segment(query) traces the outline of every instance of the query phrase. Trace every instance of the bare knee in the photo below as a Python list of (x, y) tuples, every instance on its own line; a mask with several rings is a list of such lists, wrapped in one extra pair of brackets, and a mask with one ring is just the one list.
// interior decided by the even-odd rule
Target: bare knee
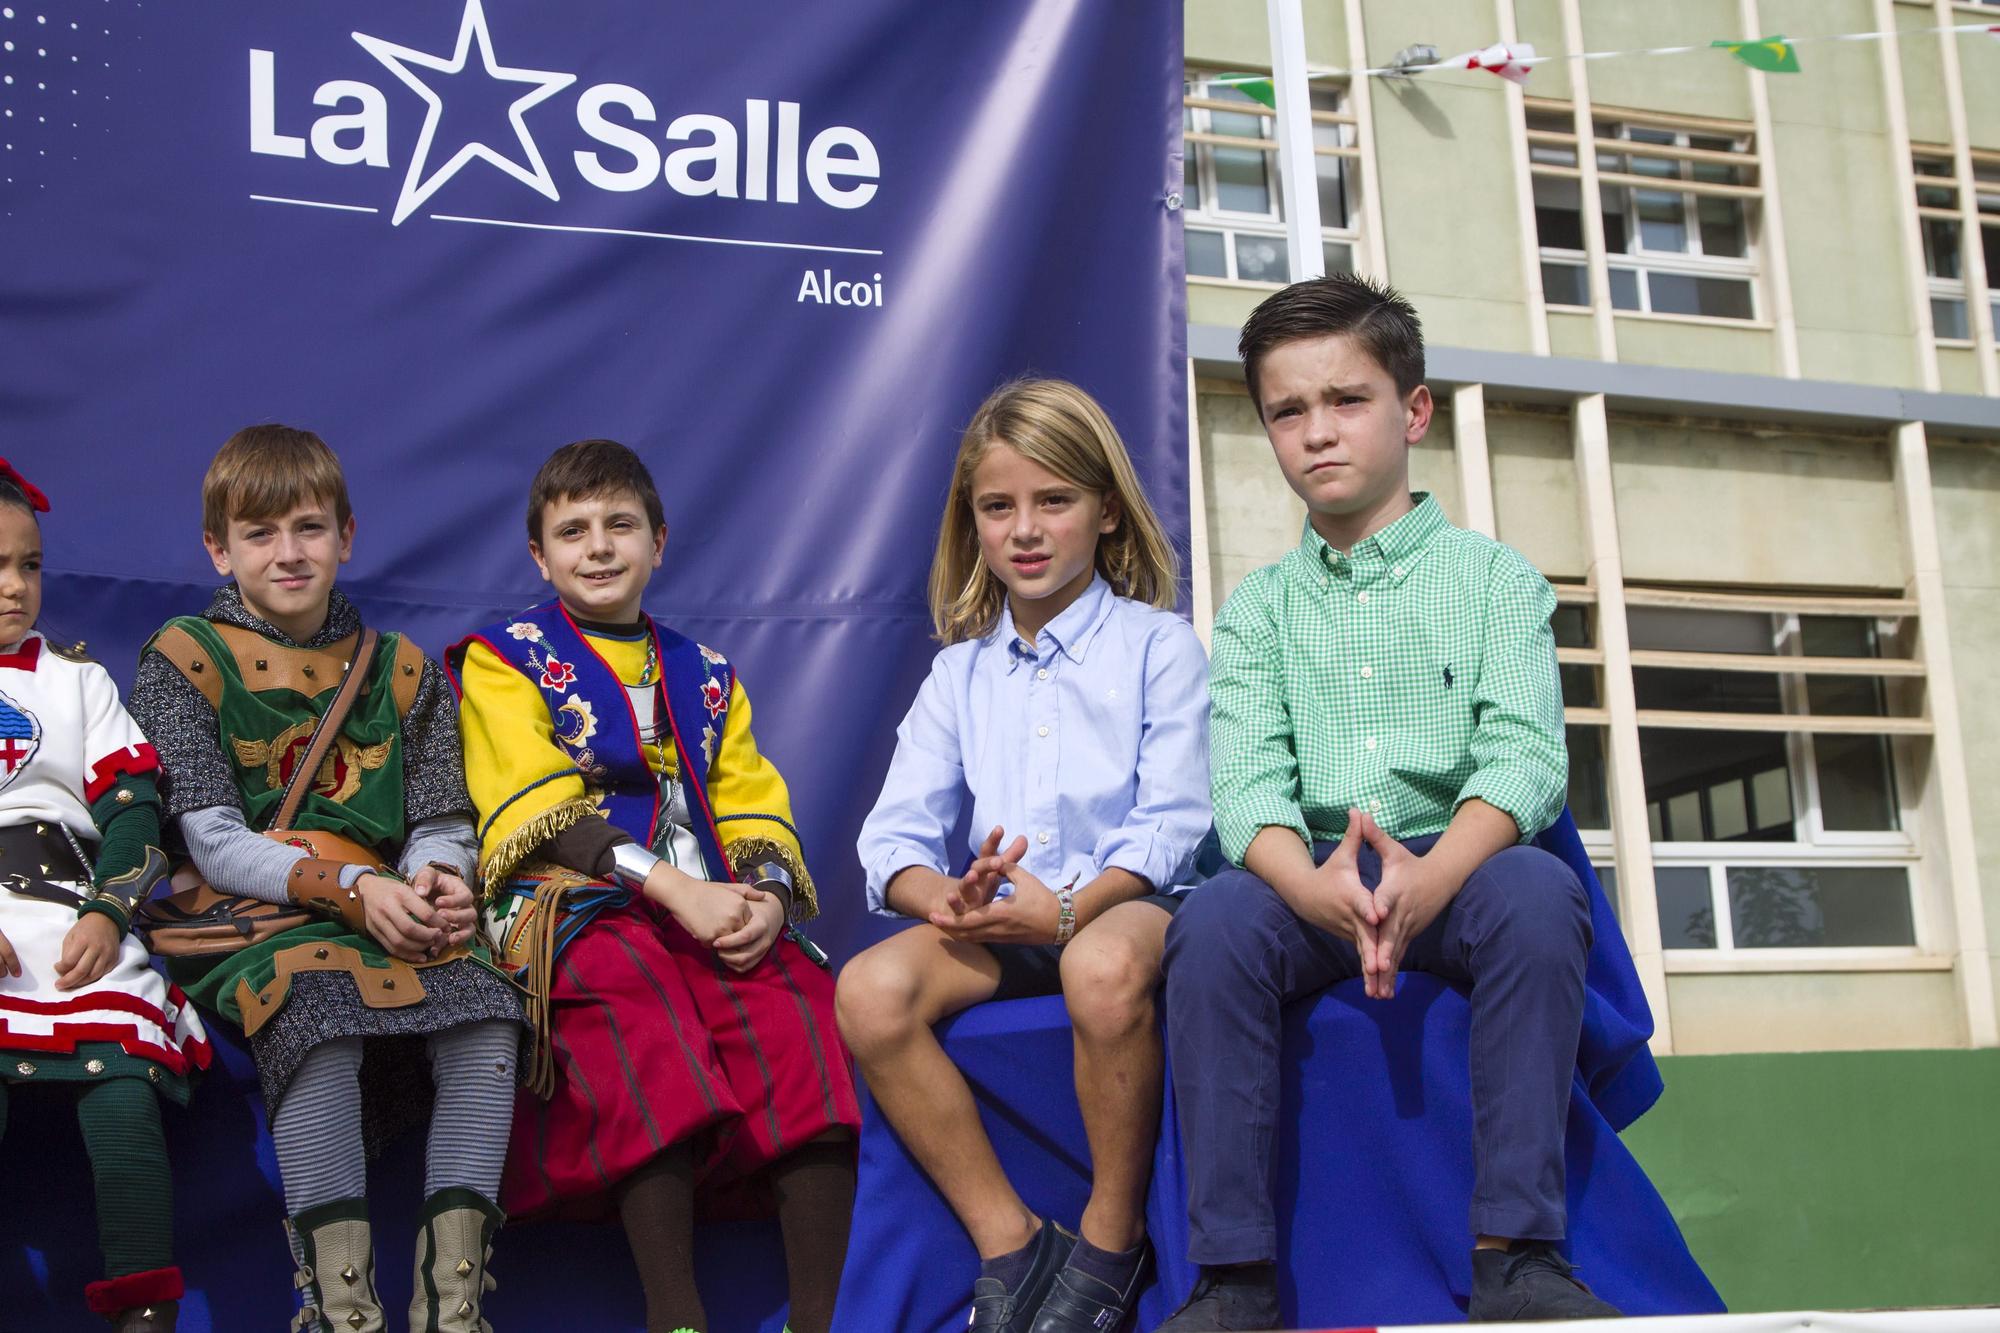
[(1090, 1034), (1110, 1036), (1124, 1033), (1151, 1021), (1159, 974), (1160, 951), (1158, 939), (1142, 939), (1123, 933), (1084, 931), (1063, 950), (1060, 967), (1064, 995), (1073, 1026)]
[(922, 987), (919, 972), (910, 960), (879, 945), (855, 957), (842, 971), (837, 981), (835, 1003), (838, 1026), (850, 1050), (863, 1058), (872, 1050), (892, 1046), (908, 1038), (924, 1023), (917, 1004)]

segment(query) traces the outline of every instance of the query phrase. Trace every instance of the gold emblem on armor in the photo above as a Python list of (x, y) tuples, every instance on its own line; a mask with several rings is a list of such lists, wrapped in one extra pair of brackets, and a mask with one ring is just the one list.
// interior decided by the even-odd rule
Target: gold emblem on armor
[[(345, 735), (339, 735), (324, 758), (310, 788), (312, 793), (335, 802), (344, 802), (359, 790), (362, 773), (382, 768), (388, 759), (392, 742), (386, 741), (367, 746), (358, 745)], [(309, 745), (318, 720), (307, 720), (285, 730), (272, 742), (231, 738), (237, 759), (245, 768), (264, 768), (268, 789), (284, 789)]]

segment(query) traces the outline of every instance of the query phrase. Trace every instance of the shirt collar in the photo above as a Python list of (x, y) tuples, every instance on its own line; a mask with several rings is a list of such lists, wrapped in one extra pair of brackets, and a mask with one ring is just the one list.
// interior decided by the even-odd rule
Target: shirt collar
[(1414, 506), (1408, 513), (1361, 541), (1344, 554), (1331, 547), (1312, 525), (1309, 514), (1305, 525), (1300, 548), (1310, 566), (1321, 571), (1334, 567), (1340, 559), (1356, 560), (1372, 554), (1396, 581), (1400, 582), (1417, 562), (1432, 536), (1449, 524), (1430, 492), (1412, 492)]
[(1116, 599), (1102, 576), (1094, 575), (1092, 581), (1074, 602), (1043, 628), (1031, 651), (1024, 656), (1015, 646), (1022, 641), (1014, 626), (1010, 606), (1004, 602), (993, 640), (1009, 653), (1009, 670), (1023, 661), (1040, 659), (1045, 641), (1077, 663), (1081, 663), (1091, 643), (1108, 618)]
[(339, 642), (360, 630), (362, 626), (358, 611), (337, 586), (330, 590), (327, 618), (316, 632), (303, 642), (296, 641), (279, 629), (253, 614), (244, 604), (237, 586), (232, 582), (219, 587), (204, 615), (208, 620), (244, 628), (281, 644), (309, 648), (323, 647)]
[(12, 668), (33, 672), (36, 668), (42, 644), (41, 636), (38, 631), (31, 631), (12, 651), (0, 653), (0, 668)]

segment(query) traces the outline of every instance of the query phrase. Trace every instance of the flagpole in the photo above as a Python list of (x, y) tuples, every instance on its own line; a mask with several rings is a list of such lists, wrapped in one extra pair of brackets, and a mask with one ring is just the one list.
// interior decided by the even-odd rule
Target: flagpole
[(1289, 275), (1295, 281), (1324, 275), (1324, 252), (1322, 244), (1309, 82), (1300, 0), (1267, 0), (1283, 214), (1286, 222)]

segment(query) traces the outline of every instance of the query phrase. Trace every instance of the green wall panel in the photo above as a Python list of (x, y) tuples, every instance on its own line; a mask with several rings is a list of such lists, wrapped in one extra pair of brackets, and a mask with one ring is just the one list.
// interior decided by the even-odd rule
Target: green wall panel
[[(1593, 104), (1743, 120), (1753, 117), (1747, 69), (1721, 51), (1669, 56), (1640, 56), (1591, 62), (1588, 76)], [(1672, 45), (1701, 45), (1718, 38), (1731, 38), (1741, 33), (1736, 0), (1675, 0), (1670, 4), (1582, 4), (1583, 33), (1586, 50), (1633, 50)]]
[(1993, 1132), (1994, 1107), (2000, 1106), (2000, 1050), (1666, 1058), (1662, 1062), (1668, 1090), (1658, 1106), (1623, 1136), (1672, 1207), (1693, 1252), (1734, 1311), (2000, 1304), (2000, 1141)]
[(1934, 12), (1928, 7), (1895, 5), (1896, 25), (1901, 35), (1898, 42), (1910, 138), (1914, 141), (1941, 144), (1949, 143), (1948, 105), (1943, 93), (1943, 77), (1939, 34), (1924, 31), (1936, 23)]

